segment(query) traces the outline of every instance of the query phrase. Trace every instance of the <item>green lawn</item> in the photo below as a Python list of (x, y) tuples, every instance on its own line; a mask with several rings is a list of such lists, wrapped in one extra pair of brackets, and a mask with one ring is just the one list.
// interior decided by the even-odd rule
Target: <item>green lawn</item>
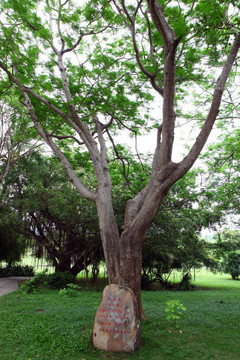
[[(203, 360), (208, 359), (215, 360), (240, 360), (240, 281), (233, 281), (226, 275), (216, 275), (203, 271), (197, 274), (195, 284), (205, 287), (210, 287), (212, 290), (199, 290), (190, 292), (166, 291), (157, 291), (143, 292), (143, 303), (148, 319), (142, 323), (142, 345), (134, 354), (130, 355), (119, 353), (108, 353), (97, 350), (92, 347), (90, 339), (92, 327), (96, 310), (101, 300), (101, 292), (83, 291), (76, 297), (60, 296), (57, 291), (46, 290), (35, 294), (28, 295), (15, 292), (0, 298), (0, 360), (66, 360), (119, 359), (146, 360), (150, 359), (163, 360)], [(180, 327), (177, 330), (172, 322), (166, 320), (165, 313), (165, 302), (170, 299), (178, 299), (187, 309), (183, 314), (179, 323)]]
[[(232, 289), (237, 288), (235, 289), (240, 289), (240, 281), (233, 281), (231, 277), (231, 275), (218, 273), (214, 274), (211, 272), (207, 270), (202, 270), (200, 271), (196, 271), (195, 276), (195, 281), (192, 281), (192, 284), (197, 286), (210, 288), (223, 289)], [(192, 276), (193, 278), (193, 273)]]

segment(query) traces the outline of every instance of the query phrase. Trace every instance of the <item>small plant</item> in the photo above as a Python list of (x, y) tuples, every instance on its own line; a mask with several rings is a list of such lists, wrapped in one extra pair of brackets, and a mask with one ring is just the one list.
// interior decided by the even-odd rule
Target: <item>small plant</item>
[(179, 328), (179, 326), (178, 322), (182, 315), (183, 311), (186, 311), (186, 309), (182, 303), (178, 300), (168, 300), (166, 303), (165, 313), (166, 315), (166, 319), (172, 321), (173, 321), (175, 327), (178, 328)]
[(81, 287), (75, 284), (71, 283), (69, 284), (67, 284), (65, 288), (59, 290), (59, 294), (65, 296), (65, 295), (68, 296), (76, 296), (78, 295), (78, 291), (82, 288)]

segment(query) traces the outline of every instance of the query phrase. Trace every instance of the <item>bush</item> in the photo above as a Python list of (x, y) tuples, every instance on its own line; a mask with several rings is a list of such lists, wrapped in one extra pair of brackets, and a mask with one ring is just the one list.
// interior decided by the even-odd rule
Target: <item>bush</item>
[(36, 274), (33, 278), (23, 283), (20, 287), (21, 290), (28, 293), (32, 293), (36, 291), (40, 286), (46, 286), (47, 284), (47, 276), (48, 276), (45, 271), (40, 273)]
[(75, 280), (75, 276), (74, 276), (69, 272), (60, 272), (49, 274), (48, 275), (46, 272), (37, 273), (33, 278), (27, 281), (21, 286), (21, 290), (25, 291), (28, 293), (32, 293), (34, 292), (41, 287), (48, 286), (52, 288), (59, 289), (65, 288), (69, 283), (73, 283)]
[(47, 285), (48, 285), (54, 288), (60, 289), (65, 288), (67, 284), (72, 283), (75, 281), (75, 276), (73, 275), (69, 272), (58, 272), (54, 273), (47, 275)]
[(191, 281), (191, 274), (187, 273), (185, 274), (184, 274), (182, 279), (180, 283), (179, 284), (178, 290), (183, 291), (188, 291), (193, 290), (196, 288), (190, 283)]
[(28, 276), (33, 277), (35, 273), (34, 274), (34, 269), (32, 266), (24, 265), (9, 265), (5, 267), (0, 267), (0, 277), (4, 277), (21, 276)]
[(222, 263), (222, 270), (226, 273), (231, 274), (233, 280), (237, 279), (239, 277), (240, 273), (240, 251), (232, 251), (228, 253), (228, 254), (224, 259)]

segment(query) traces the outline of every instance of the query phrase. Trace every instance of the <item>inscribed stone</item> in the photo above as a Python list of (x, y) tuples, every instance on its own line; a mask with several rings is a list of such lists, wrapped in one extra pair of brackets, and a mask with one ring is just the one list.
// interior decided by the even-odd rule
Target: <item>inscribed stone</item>
[(97, 311), (94, 324), (92, 336), (93, 345), (97, 348), (108, 351), (127, 352), (133, 352), (139, 346), (140, 340), (140, 322), (138, 312), (138, 308), (136, 299), (132, 291), (126, 287), (112, 284), (105, 287), (103, 294), (101, 303)]

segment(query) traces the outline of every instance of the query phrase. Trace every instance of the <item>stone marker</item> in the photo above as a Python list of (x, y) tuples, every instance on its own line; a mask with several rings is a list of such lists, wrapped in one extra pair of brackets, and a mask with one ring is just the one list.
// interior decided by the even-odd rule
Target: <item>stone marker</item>
[(138, 314), (138, 308), (136, 299), (131, 289), (118, 285), (112, 284), (105, 287), (103, 294), (101, 303), (97, 311), (93, 328), (92, 337), (92, 342), (95, 347), (105, 351), (120, 352), (132, 352), (136, 350), (140, 343), (140, 322)]

